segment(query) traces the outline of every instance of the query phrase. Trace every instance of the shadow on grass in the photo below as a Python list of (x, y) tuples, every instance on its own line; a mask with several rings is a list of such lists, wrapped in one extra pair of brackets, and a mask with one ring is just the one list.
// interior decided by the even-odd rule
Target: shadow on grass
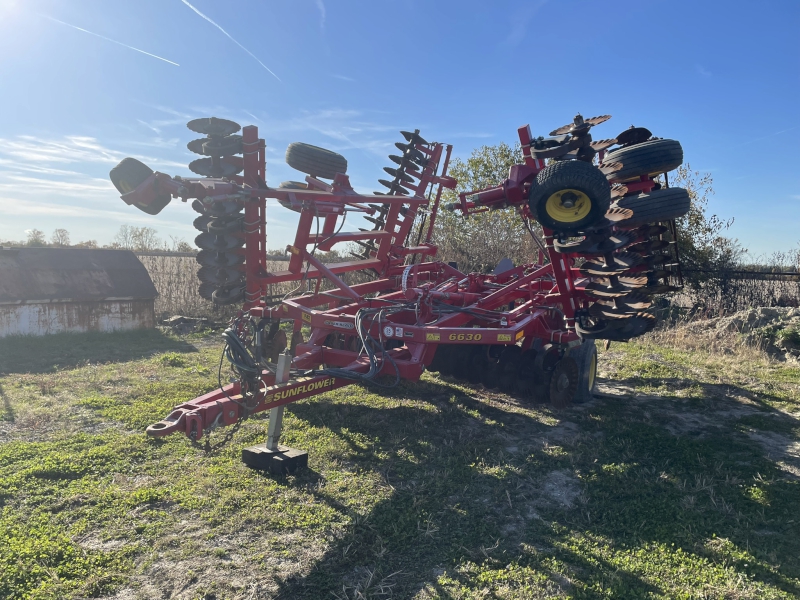
[[(577, 425), (573, 438), (553, 442), (555, 430), (534, 417), (481, 401), (470, 391), (436, 381), (381, 394), (427, 400), (431, 408), (406, 407), (382, 408), (321, 401), (294, 405), (291, 410), (298, 418), (325, 425), (348, 443), (349, 453), (340, 459), (350, 472), (373, 471), (390, 487), (387, 497), (363, 512), (357, 499), (347, 505), (327, 492), (319, 473), (302, 474), (286, 485), (302, 486), (351, 521), (349, 527), (305, 576), (281, 582), (279, 598), (356, 597), (356, 590), (368, 598), (383, 586), (396, 597), (410, 597), (425, 584), (436, 597), (462, 597), (458, 589), (477, 591), (497, 585), (523, 588), (537, 575), (550, 583), (541, 588), (582, 597), (639, 597), (676, 594), (675, 582), (694, 569), (701, 574), (679, 591), (688, 594), (707, 584), (721, 590), (728, 584), (724, 569), (710, 569), (707, 562), (731, 566), (741, 575), (800, 597), (800, 544), (790, 528), (800, 520), (796, 483), (782, 478), (774, 463), (750, 442), (725, 430), (714, 430), (700, 440), (672, 434), (659, 422), (653, 422), (634, 400), (598, 400), (561, 416)], [(565, 478), (576, 489), (556, 489)], [(761, 496), (751, 490), (760, 480)], [(443, 574), (451, 580), (444, 586), (438, 578)]]
[(89, 363), (125, 362), (142, 358), (160, 352), (197, 352), (196, 348), (191, 344), (165, 334), (157, 330), (139, 330), (135, 331), (111, 332), (65, 333), (43, 336), (11, 336), (0, 339), (0, 375), (16, 373), (48, 373)]

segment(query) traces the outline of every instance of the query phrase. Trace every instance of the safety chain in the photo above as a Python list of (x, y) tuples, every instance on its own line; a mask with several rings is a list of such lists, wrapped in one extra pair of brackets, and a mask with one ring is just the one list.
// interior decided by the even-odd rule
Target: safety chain
[(240, 428), (245, 420), (249, 418), (249, 414), (245, 414), (245, 416), (240, 419), (231, 427), (220, 441), (212, 445), (209, 439), (210, 433), (214, 428), (210, 428), (206, 430), (206, 440), (204, 445), (196, 441), (196, 432), (192, 432), (190, 435), (190, 440), (192, 447), (203, 450), (208, 455), (219, 450), (229, 443)]

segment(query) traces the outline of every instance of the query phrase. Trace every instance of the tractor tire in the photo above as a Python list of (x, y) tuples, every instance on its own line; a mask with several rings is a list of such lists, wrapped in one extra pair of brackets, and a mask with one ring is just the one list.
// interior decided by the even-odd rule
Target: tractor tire
[(597, 350), (594, 340), (586, 340), (579, 346), (570, 350), (568, 356), (574, 359), (578, 366), (578, 385), (574, 400), (575, 403), (581, 403), (586, 402), (592, 399), (596, 385), (597, 371)]
[(676, 219), (681, 217), (688, 213), (691, 203), (687, 190), (675, 187), (654, 190), (647, 194), (627, 196), (620, 199), (617, 204), (621, 208), (633, 210), (633, 216), (619, 223), (626, 228)]
[[(604, 175), (594, 165), (581, 161), (562, 161), (550, 165), (537, 174), (536, 185), (532, 187), (529, 202), (530, 209), (542, 226), (560, 233), (577, 233), (602, 220), (610, 205), (610, 187)], [(563, 204), (568, 199), (575, 204), (568, 207)]]
[[(139, 160), (130, 157), (124, 159), (110, 171), (109, 176), (113, 184), (120, 194), (123, 195), (134, 190), (153, 174), (153, 170)], [(158, 214), (171, 200), (170, 194), (166, 193), (158, 196), (152, 203), (148, 205), (137, 203), (132, 205), (146, 213), (152, 215)]]
[(675, 169), (683, 163), (683, 151), (681, 145), (678, 141), (669, 139), (659, 139), (644, 142), (610, 152), (603, 159), (603, 164), (622, 163), (622, 169), (607, 175), (608, 180), (614, 182), (621, 182), (634, 180), (644, 175), (649, 176), (655, 176)]
[(550, 387), (553, 371), (559, 359), (559, 354), (551, 348), (545, 347), (536, 353), (533, 365), (534, 371), (534, 382), (535, 380), (533, 395), (534, 401), (538, 403), (550, 403)]
[(319, 147), (299, 142), (289, 144), (287, 149), (285, 159), (288, 165), (299, 171), (315, 177), (326, 179), (333, 179), (337, 173), (346, 173), (347, 165), (347, 160), (339, 154)]

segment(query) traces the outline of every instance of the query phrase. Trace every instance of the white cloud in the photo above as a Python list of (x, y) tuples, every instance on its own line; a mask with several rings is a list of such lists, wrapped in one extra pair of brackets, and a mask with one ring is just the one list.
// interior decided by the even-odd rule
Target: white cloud
[(530, 1), (521, 9), (516, 11), (512, 16), (511, 27), (509, 33), (503, 41), (503, 45), (514, 48), (519, 45), (527, 36), (530, 31), (535, 28), (530, 26), (530, 22), (539, 10), (546, 4), (547, 0)]
[(322, 0), (316, 0), (316, 5), (320, 13), (320, 29), (324, 31), (326, 22), (326, 8)]

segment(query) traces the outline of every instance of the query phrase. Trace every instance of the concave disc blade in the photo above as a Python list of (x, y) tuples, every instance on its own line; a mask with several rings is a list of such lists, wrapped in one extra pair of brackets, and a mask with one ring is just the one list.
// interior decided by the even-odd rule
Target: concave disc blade
[(203, 267), (198, 270), (198, 278), (205, 283), (212, 283), (218, 286), (236, 283), (240, 283), (244, 273), (234, 268), (223, 268), (217, 269), (210, 267)]
[(191, 141), (187, 143), (187, 148), (192, 152), (197, 154), (204, 155), (203, 145), (209, 138), (200, 138)]
[(612, 115), (601, 115), (599, 116), (591, 117), (585, 120), (585, 122), (590, 124), (594, 126), (602, 123), (610, 119)]
[(614, 162), (612, 163), (604, 163), (599, 166), (599, 170), (605, 175), (608, 176), (621, 170), (624, 164), (620, 162)]
[(609, 209), (605, 214), (605, 218), (609, 221), (616, 224), (621, 222), (632, 217), (634, 213), (631, 209), (615, 207)]
[(631, 238), (623, 234), (615, 233), (607, 236), (591, 235), (579, 241), (562, 243), (557, 241), (554, 242), (554, 249), (559, 252), (564, 253), (573, 253), (593, 255), (605, 254), (621, 248), (631, 242)]
[(213, 217), (206, 215), (201, 215), (194, 220), (193, 223), (194, 228), (202, 232), (208, 232), (208, 225), (211, 221)]
[(634, 315), (641, 310), (640, 309), (624, 305), (618, 306), (602, 304), (598, 302), (589, 307), (589, 313), (590, 315), (597, 318), (611, 318), (609, 319), (623, 318), (630, 315)]
[(601, 261), (587, 261), (579, 267), (579, 271), (585, 275), (593, 275), (597, 276), (618, 274), (627, 270), (635, 266), (640, 263), (641, 259), (638, 255), (625, 253), (620, 253), (608, 257)]
[(593, 141), (590, 145), (595, 151), (599, 152), (606, 149), (611, 146), (617, 143), (617, 139), (604, 139), (602, 140)]
[(238, 203), (231, 201), (221, 201), (215, 202), (206, 205), (206, 214), (215, 217), (234, 215), (240, 211), (242, 207)]
[(625, 249), (629, 251), (644, 254), (656, 250), (667, 248), (670, 244), (670, 242), (666, 240), (649, 240), (630, 245)]
[(245, 243), (242, 239), (229, 235), (217, 235), (210, 233), (202, 233), (195, 238), (195, 242), (196, 246), (204, 250), (215, 250), (223, 252), (241, 247)]
[(207, 300), (212, 300), (212, 295), (216, 288), (216, 286), (212, 284), (208, 283), (201, 283), (198, 289), (198, 294), (203, 298)]
[(628, 146), (646, 141), (652, 137), (652, 133), (648, 129), (641, 127), (630, 126), (632, 127), (624, 131), (617, 136), (617, 142), (621, 145)]
[(400, 131), (401, 135), (409, 142), (413, 144), (419, 144), (428, 145), (428, 142), (425, 140), (416, 132)]
[(197, 262), (202, 266), (212, 268), (224, 268), (233, 267), (244, 263), (244, 256), (239, 254), (233, 253), (218, 252), (211, 250), (201, 250), (196, 256)]
[(208, 177), (230, 177), (235, 175), (242, 171), (244, 167), (238, 167), (225, 162), (220, 162), (218, 167), (213, 166), (212, 158), (205, 158), (192, 161), (189, 165), (189, 169), (193, 172), (200, 175)]
[(389, 167), (384, 167), (384, 171), (396, 178), (400, 179), (400, 180), (413, 183), (413, 179), (403, 171), (400, 169), (396, 169)]
[(237, 132), (241, 129), (240, 125), (230, 120), (213, 117), (195, 119), (187, 123), (187, 127), (194, 132), (212, 136), (224, 136), (233, 134)]

